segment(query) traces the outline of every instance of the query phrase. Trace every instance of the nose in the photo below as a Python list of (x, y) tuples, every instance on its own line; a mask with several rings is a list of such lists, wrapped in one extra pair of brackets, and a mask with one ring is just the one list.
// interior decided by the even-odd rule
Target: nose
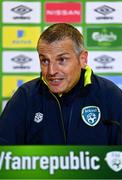
[(53, 64), (49, 64), (48, 69), (48, 74), (51, 75), (51, 76), (56, 74), (58, 69), (57, 70), (57, 66), (54, 62)]

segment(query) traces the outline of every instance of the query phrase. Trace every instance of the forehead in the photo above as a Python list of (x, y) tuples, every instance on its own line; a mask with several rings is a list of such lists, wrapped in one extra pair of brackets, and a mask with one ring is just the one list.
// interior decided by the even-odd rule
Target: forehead
[(40, 40), (38, 44), (38, 48), (37, 48), (39, 53), (44, 52), (51, 52), (56, 53), (58, 51), (67, 52), (67, 51), (71, 52), (69, 51), (74, 51), (74, 45), (72, 40), (70, 39), (66, 39), (68, 38), (62, 40), (58, 40), (51, 43), (48, 43), (48, 42), (44, 40)]

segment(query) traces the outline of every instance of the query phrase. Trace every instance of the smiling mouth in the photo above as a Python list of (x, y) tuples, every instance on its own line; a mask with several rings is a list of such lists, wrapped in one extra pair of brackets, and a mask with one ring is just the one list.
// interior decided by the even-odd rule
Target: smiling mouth
[(59, 78), (61, 79), (49, 79), (48, 82), (52, 85), (59, 85), (59, 83), (61, 83), (63, 79), (64, 78)]

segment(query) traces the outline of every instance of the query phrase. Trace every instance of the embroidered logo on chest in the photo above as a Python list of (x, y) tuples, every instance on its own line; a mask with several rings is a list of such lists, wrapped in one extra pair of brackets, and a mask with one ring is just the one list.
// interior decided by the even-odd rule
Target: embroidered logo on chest
[(43, 114), (39, 112), (37, 113), (35, 113), (34, 121), (37, 123), (40, 123), (43, 119)]
[(90, 126), (94, 126), (99, 122), (101, 115), (101, 113), (99, 107), (95, 106), (87, 106), (82, 109), (81, 114), (83, 120), (86, 124)]

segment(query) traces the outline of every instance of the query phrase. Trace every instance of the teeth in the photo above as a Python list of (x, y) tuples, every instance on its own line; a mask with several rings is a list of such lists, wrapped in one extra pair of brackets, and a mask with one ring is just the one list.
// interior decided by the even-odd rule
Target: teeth
[(53, 82), (59, 82), (61, 80), (56, 79), (54, 80), (51, 81)]

